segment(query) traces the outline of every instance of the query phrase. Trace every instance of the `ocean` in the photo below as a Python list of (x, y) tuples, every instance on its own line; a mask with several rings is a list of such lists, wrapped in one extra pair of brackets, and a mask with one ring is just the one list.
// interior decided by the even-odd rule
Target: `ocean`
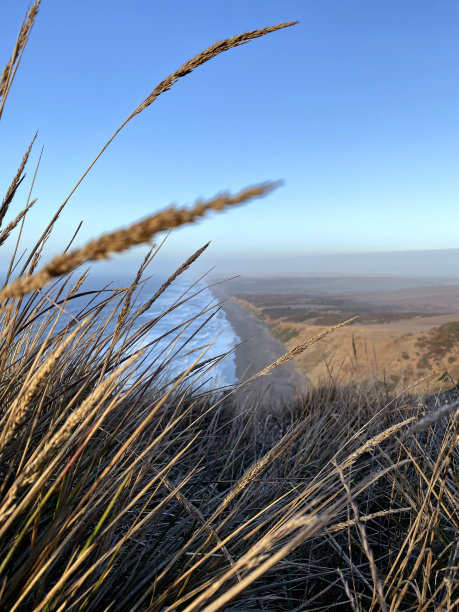
[[(149, 345), (145, 361), (152, 368), (157, 368), (167, 355), (168, 366), (161, 373), (162, 380), (173, 380), (193, 365), (201, 354), (206, 351), (200, 360), (206, 360), (220, 356), (233, 351), (204, 374), (197, 375), (194, 384), (206, 390), (234, 385), (237, 381), (234, 349), (240, 340), (227, 318), (224, 310), (217, 308), (218, 300), (204, 281), (196, 280), (188, 274), (176, 279), (152, 305), (149, 309), (138, 317), (130, 333), (152, 320), (157, 319), (154, 325), (142, 339), (141, 345)], [(151, 279), (133, 306), (136, 309), (149, 299), (163, 283), (165, 279)], [(68, 303), (66, 310), (73, 315), (77, 314), (87, 302), (89, 298), (79, 298)], [(107, 326), (107, 333), (113, 333), (117, 317)], [(167, 310), (179, 302), (179, 306), (166, 314)], [(122, 283), (117, 286), (126, 286), (130, 283)]]

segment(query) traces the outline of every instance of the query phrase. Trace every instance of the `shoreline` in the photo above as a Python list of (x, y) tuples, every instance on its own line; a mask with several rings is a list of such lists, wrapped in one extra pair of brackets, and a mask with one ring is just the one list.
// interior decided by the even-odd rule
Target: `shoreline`
[[(240, 342), (235, 352), (236, 374), (239, 383), (243, 382), (260, 371), (283, 355), (287, 350), (284, 344), (272, 336), (267, 325), (234, 300), (224, 287), (219, 285), (210, 289), (214, 295), (221, 302), (221, 307)], [(269, 374), (251, 382), (237, 392), (238, 401), (256, 403), (277, 407), (286, 404), (297, 396), (298, 391), (305, 391), (309, 383), (308, 379), (299, 373), (292, 360), (277, 367)]]

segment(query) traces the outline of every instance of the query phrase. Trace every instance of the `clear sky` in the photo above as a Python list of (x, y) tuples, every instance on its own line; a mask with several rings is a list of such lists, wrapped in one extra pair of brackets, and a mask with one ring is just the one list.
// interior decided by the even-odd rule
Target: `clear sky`
[[(33, 162), (44, 145), (44, 154), (35, 192), (39, 199), (25, 237), (31, 240), (58, 206), (104, 142), (157, 83), (192, 56), (220, 38), (283, 21), (300, 20), (299, 24), (220, 55), (183, 79), (125, 128), (69, 203), (50, 248), (63, 246), (81, 219), (85, 222), (78, 242), (127, 224), (174, 202), (187, 205), (200, 196), (209, 197), (226, 188), (232, 191), (269, 179), (284, 179), (285, 185), (269, 197), (178, 231), (169, 239), (166, 254), (182, 258), (212, 239), (208, 262), (215, 260), (381, 251), (459, 248), (459, 3), (455, 0), (129, 0), (44, 0), (0, 125), (0, 187), (4, 192), (35, 130), (40, 129)], [(6, 63), (28, 2), (0, 0), (0, 60)]]

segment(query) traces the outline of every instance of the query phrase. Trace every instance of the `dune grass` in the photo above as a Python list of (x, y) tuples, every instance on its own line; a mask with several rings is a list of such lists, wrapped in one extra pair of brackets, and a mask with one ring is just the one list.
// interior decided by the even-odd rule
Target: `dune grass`
[[(242, 412), (231, 391), (208, 393), (191, 386), (190, 375), (208, 379), (217, 359), (207, 359), (204, 348), (192, 367), (174, 381), (167, 380), (167, 366), (180, 346), (189, 319), (166, 334), (171, 344), (152, 366), (147, 357), (160, 338), (145, 346), (161, 316), (141, 324), (139, 318), (202, 253), (205, 246), (185, 261), (151, 297), (145, 297), (145, 279), (160, 247), (153, 245), (129, 287), (86, 289), (88, 273), (81, 265), (151, 239), (157, 232), (193, 221), (196, 216), (265, 194), (273, 185), (268, 183), (233, 196), (226, 194), (188, 209), (170, 209), (62, 254), (39, 269), (44, 246), (70, 193), (21, 264), (17, 242), (0, 298), (0, 610), (64, 611), (71, 610), (221, 610), (233, 605), (236, 610), (454, 610), (458, 602), (458, 416), (455, 390), (443, 396), (420, 398), (408, 393), (393, 397), (382, 384), (335, 386), (330, 382), (285, 405), (281, 414), (256, 405)], [(121, 127), (179, 78), (218, 53), (289, 24), (282, 24), (218, 42), (162, 82)], [(25, 18), (14, 53), (1, 77), (0, 114), (40, 4), (36, 1)], [(29, 149), (3, 200), (0, 217), (5, 220), (24, 175)], [(3, 229), (5, 240), (21, 227), (33, 202), (30, 195), (21, 212)], [(177, 311), (199, 288), (192, 288), (168, 309)], [(281, 363), (310, 346), (317, 338), (287, 353)], [(269, 364), (259, 375), (269, 375)], [(218, 306), (203, 313), (212, 316)]]

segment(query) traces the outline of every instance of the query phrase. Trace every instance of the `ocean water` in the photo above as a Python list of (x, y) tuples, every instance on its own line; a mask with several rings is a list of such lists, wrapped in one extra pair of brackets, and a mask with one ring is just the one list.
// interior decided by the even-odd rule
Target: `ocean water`
[[(167, 367), (161, 371), (161, 380), (165, 382), (173, 380), (195, 364), (196, 360), (201, 356), (201, 361), (221, 356), (233, 350), (240, 340), (229, 322), (223, 309), (217, 307), (218, 301), (208, 286), (202, 281), (197, 281), (188, 275), (177, 278), (152, 305), (149, 310), (138, 317), (131, 332), (148, 322), (157, 319), (154, 325), (142, 339), (138, 346), (147, 346), (147, 351), (142, 368), (146, 365), (154, 371), (167, 360)], [(230, 386), (237, 383), (235, 354), (234, 352), (217, 363), (207, 372), (201, 372), (187, 378), (187, 382), (204, 389), (209, 389)], [(135, 309), (148, 300), (162, 284), (163, 279), (157, 279), (149, 283), (135, 303)], [(83, 303), (79, 300), (69, 303), (67, 310), (75, 315), (82, 307)], [(115, 320), (107, 328), (107, 333), (114, 333)], [(177, 307), (166, 314), (167, 310), (179, 303)]]
[[(154, 360), (156, 355), (175, 354), (168, 367), (168, 375), (172, 379), (180, 375), (194, 364), (200, 355), (205, 352), (200, 360), (205, 360), (223, 355), (233, 350), (240, 340), (229, 322), (223, 309), (216, 307), (218, 301), (208, 287), (201, 281), (190, 288), (190, 282), (185, 279), (177, 279), (158, 299), (151, 308), (139, 317), (139, 324), (160, 317), (143, 341), (148, 343), (162, 337), (149, 359)], [(231, 385), (237, 382), (235, 357), (234, 352), (226, 357), (200, 378), (199, 384), (208, 379), (205, 387), (217, 387)], [(162, 316), (168, 309), (178, 302), (183, 302), (174, 310)], [(182, 326), (175, 332), (168, 335), (169, 330)]]

